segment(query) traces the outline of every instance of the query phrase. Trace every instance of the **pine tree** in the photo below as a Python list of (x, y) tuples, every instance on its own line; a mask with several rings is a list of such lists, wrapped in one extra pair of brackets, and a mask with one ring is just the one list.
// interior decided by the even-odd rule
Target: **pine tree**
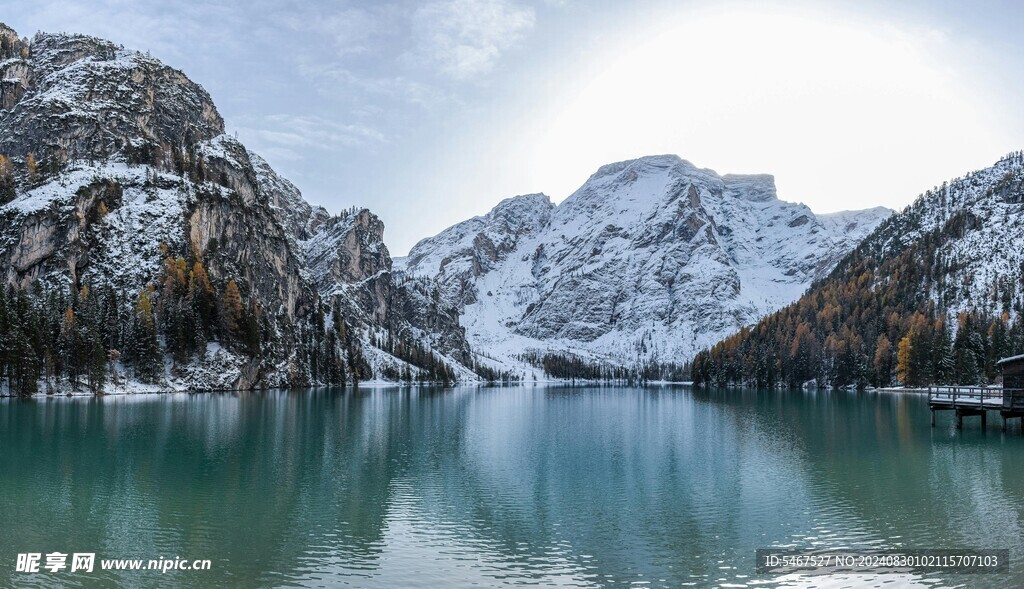
[(140, 293), (135, 308), (132, 333), (132, 351), (134, 368), (137, 376), (142, 382), (153, 383), (158, 382), (163, 372), (162, 354), (159, 345), (151, 300), (148, 292), (144, 288)]
[(936, 335), (933, 341), (933, 350), (932, 354), (934, 382), (938, 384), (952, 384), (955, 376), (955, 362), (953, 354), (950, 334), (948, 329), (943, 321), (937, 321), (934, 330)]
[(64, 368), (69, 380), (73, 387), (78, 388), (82, 365), (81, 337), (78, 320), (72, 307), (68, 306), (65, 311), (60, 331), (59, 352), (62, 357)]
[(953, 347), (954, 365), (954, 371), (957, 384), (966, 385), (980, 384), (982, 379), (982, 372), (981, 365), (984, 359), (983, 346), (980, 336), (974, 331), (973, 319), (966, 313), (959, 317), (959, 325)]
[(0, 204), (5, 204), (10, 202), (16, 197), (17, 187), (16, 179), (14, 171), (14, 165), (10, 158), (0, 154)]
[(97, 336), (92, 338), (89, 347), (88, 378), (90, 391), (94, 393), (102, 393), (106, 381), (107, 355), (100, 337)]

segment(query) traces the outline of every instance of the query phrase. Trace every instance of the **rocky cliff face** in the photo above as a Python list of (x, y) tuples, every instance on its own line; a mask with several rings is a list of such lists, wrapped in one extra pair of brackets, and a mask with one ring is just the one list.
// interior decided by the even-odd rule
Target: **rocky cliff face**
[(106, 41), (82, 35), (62, 35), (39, 34), (29, 44), (18, 40), (14, 32), (5, 27), (3, 38), (8, 39), (9, 48), (3, 51), (0, 73), (3, 83), (4, 126), (0, 142), (0, 152), (22, 156), (32, 151), (38, 160), (55, 168), (66, 161), (99, 160), (116, 153), (153, 155), (153, 150), (162, 146), (185, 145), (211, 139), (223, 133), (223, 122), (208, 94), (179, 71), (164, 65), (157, 60)]
[(341, 296), (349, 302), (373, 324), (383, 324), (388, 321), (390, 313), (389, 303), (393, 295), (393, 284), (390, 277), (391, 259), (383, 240), (384, 225), (378, 218), (367, 210), (363, 209), (328, 219), (321, 229), (302, 244), (311, 277), (323, 297)]
[(673, 156), (656, 156), (602, 166), (582, 187), (557, 207), (541, 194), (507, 199), (486, 215), (463, 222), (417, 244), (403, 264), (404, 274), (434, 279), (446, 300), (462, 306), (462, 320), (473, 348), (490, 350), (500, 361), (513, 364), (517, 355), (529, 350), (568, 352), (621, 365), (686, 361), (694, 351), (796, 299), (812, 280), (821, 276), (892, 211), (879, 209), (818, 217), (807, 206), (779, 201), (771, 175), (718, 175)]
[[(471, 353), (458, 317), (458, 306), (442, 299), (434, 282), (394, 276), (392, 259), (384, 242), (384, 224), (368, 210), (352, 209), (328, 220), (308, 239), (301, 242), (309, 276), (322, 298), (333, 302), (349, 316), (357, 319), (361, 325), (381, 334), (388, 333), (402, 340), (425, 343), (454, 364), (471, 365)], [(463, 377), (473, 377), (464, 371)]]
[[(370, 351), (379, 334), (401, 333), (406, 337), (420, 336), (422, 331), (404, 317), (420, 294), (392, 281), (390, 256), (383, 242), (383, 224), (369, 211), (352, 211), (335, 217), (307, 203), (296, 188), (236, 140), (224, 134), (223, 122), (207, 92), (181, 73), (152, 58), (88, 36), (39, 34), (29, 42), (0, 26), (0, 184), (6, 187), (0, 208), (0, 272), (7, 283), (38, 292), (78, 292), (85, 286), (118, 292), (128, 314), (137, 295), (148, 288), (159, 298), (161, 273), (169, 257), (202, 262), (216, 288), (223, 289), (229, 280), (237, 283), (261, 341), (258, 346), (210, 347), (217, 353), (177, 362), (159, 385), (168, 388), (241, 388), (311, 384), (324, 381), (316, 376), (326, 335), (310, 336), (312, 329), (325, 330), (324, 315), (337, 326), (331, 340), (352, 373), (368, 378), (391, 364), (415, 375), (417, 367), (382, 350)], [(450, 319), (447, 337), (437, 339), (449, 350), (467, 354), (455, 312), (439, 312)], [(426, 329), (445, 324), (420, 318)]]

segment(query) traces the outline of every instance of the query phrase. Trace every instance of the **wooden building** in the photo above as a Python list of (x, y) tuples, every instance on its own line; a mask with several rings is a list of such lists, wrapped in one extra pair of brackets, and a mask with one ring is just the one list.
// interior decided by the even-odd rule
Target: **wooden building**
[(999, 360), (997, 364), (1000, 367), (1002, 375), (1002, 382), (1004, 390), (1020, 390), (1024, 391), (1024, 355), (1019, 355)]

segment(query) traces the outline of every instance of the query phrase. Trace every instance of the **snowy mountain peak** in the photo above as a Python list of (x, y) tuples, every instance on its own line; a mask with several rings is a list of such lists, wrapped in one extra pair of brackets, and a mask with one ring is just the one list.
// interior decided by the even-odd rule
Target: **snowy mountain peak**
[(818, 218), (822, 223), (831, 225), (836, 231), (848, 234), (858, 241), (865, 237), (883, 221), (893, 215), (894, 211), (886, 207), (879, 206), (867, 209), (852, 211), (847, 210), (830, 213), (819, 214)]
[(507, 198), (499, 202), (486, 216), (492, 218), (496, 218), (501, 217), (510, 220), (516, 220), (521, 221), (520, 216), (540, 211), (542, 212), (554, 208), (554, 205), (548, 196), (542, 193), (535, 193)]
[(591, 180), (598, 178), (617, 174), (629, 168), (637, 168), (642, 167), (655, 168), (669, 168), (675, 166), (687, 166), (692, 167), (692, 164), (681, 159), (678, 155), (670, 154), (644, 156), (639, 158), (606, 164), (599, 167), (597, 171), (591, 176)]
[(486, 215), (465, 221), (415, 245), (404, 264), (404, 274), (431, 278), (447, 301), (462, 307), (462, 321), (473, 348), (487, 350), (508, 369), (523, 352), (553, 350), (625, 365), (686, 360), (692, 352), (796, 299), (814, 279), (822, 276), (892, 211), (883, 209), (839, 214), (819, 219), (807, 206), (778, 200), (772, 175), (719, 175), (673, 155), (658, 155), (603, 166), (557, 207), (536, 195), (505, 200)]
[(628, 184), (643, 178), (661, 177), (668, 178), (717, 178), (718, 176), (713, 170), (700, 168), (674, 154), (655, 155), (603, 165), (592, 175), (578, 192), (582, 191), (589, 186), (608, 185), (612, 183)]
[(178, 70), (167, 66), (154, 58), (101, 39), (83, 35), (38, 33), (28, 44), (15, 38), (4, 44), (0, 58), (0, 106), (3, 110), (4, 135), (0, 137), (0, 152), (17, 157), (32, 153), (36, 160), (55, 168), (67, 161), (79, 159), (107, 159), (117, 154), (122, 160), (153, 161), (158, 151), (211, 139), (223, 133), (224, 123), (208, 93)]
[(413, 247), (404, 263), (406, 268), (433, 273), (454, 262), (459, 258), (469, 256), (466, 261), (478, 274), (507, 253), (517, 247), (519, 240), (525, 236), (535, 235), (547, 226), (555, 206), (547, 195), (538, 193), (512, 197), (503, 200), (487, 213), (452, 226), (435, 236), (422, 240)]

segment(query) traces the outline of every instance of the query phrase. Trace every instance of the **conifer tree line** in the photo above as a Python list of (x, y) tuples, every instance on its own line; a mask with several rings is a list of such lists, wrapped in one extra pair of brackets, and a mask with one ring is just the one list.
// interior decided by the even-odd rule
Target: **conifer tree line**
[(488, 383), (503, 383), (507, 384), (522, 381), (520, 375), (510, 370), (498, 370), (493, 368), (475, 357), (472, 357), (468, 365), (470, 369)]
[[(216, 342), (239, 355), (255, 359), (263, 354), (262, 346), (277, 345), (269, 320), (258, 304), (247, 301), (237, 281), (231, 278), (215, 286), (201, 261), (167, 255), (158, 279), (128, 298), (112, 287), (94, 288), (87, 284), (72, 292), (55, 289), (36, 293), (12, 286), (0, 290), (0, 385), (9, 392), (19, 394), (75, 389), (101, 393), (129, 378), (145, 383), (158, 383), (207, 351), (209, 342)], [(350, 376), (357, 379), (368, 371), (340, 313), (334, 313), (329, 322), (323, 305), (318, 304), (311, 320), (298, 323), (296, 351), (290, 362), (291, 378), (295, 385), (346, 383), (346, 365), (357, 367)]]
[(653, 361), (630, 367), (596, 360), (589, 360), (575, 355), (550, 352), (528, 352), (518, 355), (519, 359), (543, 370), (545, 375), (552, 378), (598, 382), (637, 383), (652, 381), (681, 382), (689, 380), (691, 369), (689, 364), (683, 365)]
[(943, 255), (941, 245), (980, 227), (980, 222), (968, 209), (952, 213), (942, 225), (905, 245), (890, 237), (902, 233), (909, 217), (927, 212), (917, 204), (906, 212), (884, 223), (877, 232), (846, 257), (827, 278), (814, 285), (796, 302), (696, 355), (691, 372), (694, 383), (709, 385), (798, 386), (815, 379), (819, 386), (843, 387), (922, 386), (933, 384), (981, 385), (993, 382), (999, 374), (998, 359), (1024, 352), (1024, 266), (1017, 278), (998, 277), (982, 292), (974, 292), (958, 260)]
[(400, 368), (389, 364), (382, 368), (382, 376), (388, 380), (410, 382), (429, 382), (447, 385), (454, 383), (457, 379), (456, 371), (422, 343), (410, 338), (396, 337), (393, 331), (389, 330), (382, 336), (375, 334), (371, 336), (371, 342), (373, 346), (405, 362)]

